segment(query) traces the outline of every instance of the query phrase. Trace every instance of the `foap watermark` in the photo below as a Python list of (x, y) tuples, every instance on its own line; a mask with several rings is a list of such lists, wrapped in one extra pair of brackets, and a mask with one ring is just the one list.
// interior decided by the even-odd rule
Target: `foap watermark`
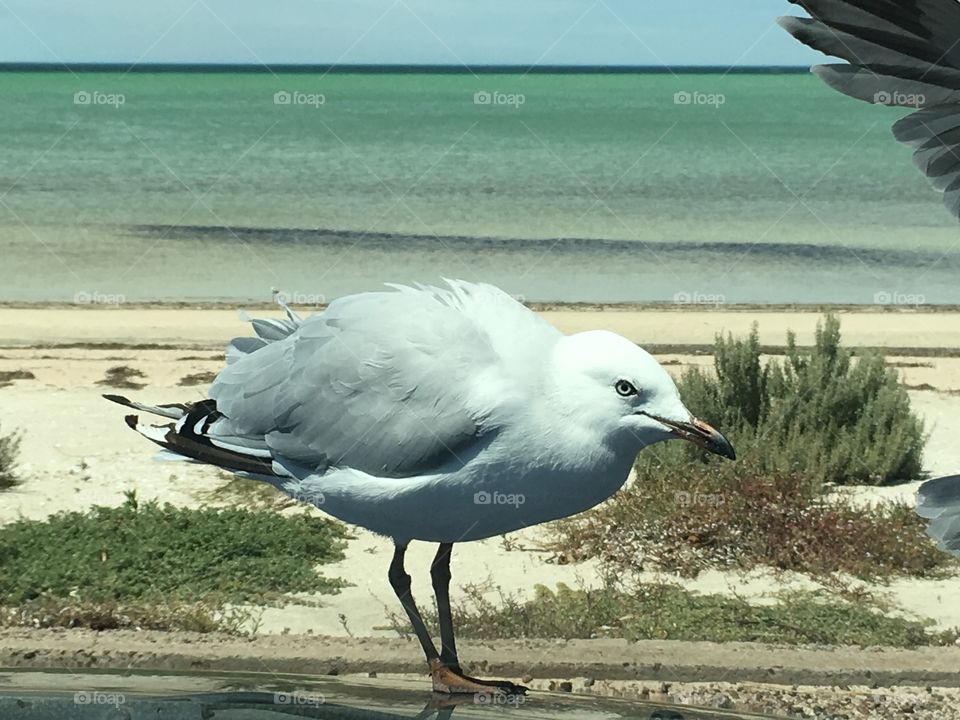
[(505, 93), (497, 90), (491, 91), (481, 90), (474, 93), (472, 102), (476, 105), (497, 106), (511, 106), (517, 109), (526, 102), (525, 94), (519, 93)]
[(273, 94), (273, 102), (275, 105), (292, 106), (304, 106), (318, 108), (326, 103), (325, 95), (321, 93), (308, 93), (294, 90), (294, 91), (279, 90)]
[(882, 90), (875, 93), (874, 98), (874, 103), (895, 107), (908, 107), (919, 108), (926, 105), (926, 99), (925, 95), (918, 93), (905, 93), (897, 90), (889, 91)]
[(327, 304), (326, 296), (321, 293), (306, 293), (298, 291), (274, 291), (273, 296), (275, 301), (288, 305), (307, 305), (318, 306)]
[(724, 94), (720, 93), (707, 93), (699, 91), (683, 91), (674, 92), (673, 100), (675, 105), (692, 106), (710, 106), (718, 108), (726, 103), (726, 98)]
[(126, 101), (124, 93), (107, 93), (96, 90), (91, 91), (81, 90), (74, 93), (73, 98), (73, 104), (81, 106), (110, 106), (118, 109), (125, 104)]
[(316, 707), (326, 704), (324, 695), (317, 693), (310, 693), (298, 691), (290, 692), (275, 692), (273, 696), (274, 705)]
[(286, 494), (295, 501), (310, 504), (317, 506), (322, 506), (325, 502), (325, 495), (319, 491), (307, 493), (295, 490), (291, 491), (286, 491), (285, 489)]
[(74, 693), (73, 699), (74, 705), (108, 705), (118, 707), (126, 703), (126, 699), (124, 694), (120, 693), (93, 691), (79, 691)]
[(506, 694), (496, 693), (490, 694), (480, 693), (473, 696), (473, 700), (474, 704), (481, 705), (520, 706), (526, 701), (526, 696), (517, 694)]
[(484, 491), (480, 491), (474, 494), (473, 499), (475, 505), (510, 505), (517, 507), (525, 503), (525, 495), (517, 493), (505, 493), (496, 491), (492, 492)]
[(874, 294), (873, 299), (875, 304), (890, 306), (920, 306), (926, 304), (926, 300), (925, 295), (918, 293), (910, 293), (909, 292), (896, 291), (879, 291)]
[(97, 291), (79, 291), (74, 294), (73, 300), (74, 304), (81, 305), (95, 305), (118, 306), (126, 302), (125, 295), (117, 293), (105, 293)]
[(673, 301), (675, 304), (694, 305), (708, 305), (716, 307), (726, 303), (725, 296), (719, 293), (708, 293), (697, 291), (678, 291), (673, 296)]
[(691, 493), (687, 491), (677, 491), (674, 496), (675, 503), (683, 507), (700, 506), (719, 506), (725, 504), (725, 500), (724, 495), (695, 492)]

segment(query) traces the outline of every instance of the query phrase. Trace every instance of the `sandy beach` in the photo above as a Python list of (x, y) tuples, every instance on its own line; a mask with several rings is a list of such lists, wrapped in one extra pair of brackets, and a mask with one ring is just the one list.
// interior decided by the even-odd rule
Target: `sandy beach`
[[(152, 448), (122, 422), (123, 410), (101, 399), (102, 392), (121, 392), (147, 402), (187, 401), (204, 398), (207, 379), (221, 367), (225, 341), (248, 331), (235, 310), (218, 307), (0, 307), (0, 372), (25, 376), (0, 381), (0, 431), (22, 431), (21, 473), (23, 484), (0, 494), (0, 523), (123, 502), (125, 491), (136, 490), (138, 497), (187, 506), (237, 502), (221, 492), (231, 476), (200, 465), (154, 462)], [(939, 718), (946, 707), (960, 710), (953, 648), (931, 648), (910, 652), (831, 648), (815, 661), (794, 648), (666, 641), (627, 647), (620, 641), (464, 642), (464, 659), (479, 671), (515, 675), (533, 688), (707, 705), (721, 702), (758, 711), (782, 712), (786, 708), (867, 708), (855, 718), (886, 718), (903, 706), (919, 718)], [(287, 607), (248, 608), (253, 639), (152, 632), (143, 653), (143, 633), (11, 628), (0, 632), (0, 660), (7, 667), (140, 667), (148, 669), (284, 670), (286, 648), (297, 648), (291, 661), (302, 673), (417, 674), (415, 643), (398, 638), (391, 621), (400, 612), (385, 573), (392, 551), (389, 541), (356, 527), (344, 559), (321, 570), (351, 583), (336, 595), (305, 596)], [(845, 345), (887, 348), (888, 364), (899, 371), (930, 434), (923, 466), (933, 475), (956, 473), (960, 464), (955, 439), (960, 427), (960, 311), (884, 312), (871, 308), (840, 313)], [(775, 354), (790, 327), (801, 345), (812, 344), (819, 313), (807, 311), (589, 308), (552, 308), (542, 313), (565, 332), (607, 327), (650, 347), (672, 374), (692, 365), (710, 366), (709, 347), (718, 331), (744, 335), (757, 321), (762, 342)], [(541, 546), (544, 528), (533, 529), (456, 548), (452, 559), (454, 603), (472, 586), (494, 600), (501, 593), (530, 598), (536, 584), (596, 587), (603, 583), (597, 563), (561, 564)], [(818, 589), (818, 582), (799, 574), (759, 570), (748, 573), (709, 571), (689, 580), (651, 571), (644, 580), (678, 582), (691, 591), (741, 596), (755, 603), (770, 603), (782, 589)], [(906, 615), (931, 619), (937, 628), (960, 627), (959, 577), (938, 580), (900, 579), (870, 590), (901, 607)], [(432, 600), (428, 569), (435, 548), (414, 542), (407, 555), (416, 595), (424, 605)], [(858, 502), (912, 501), (918, 482), (888, 487), (843, 489)], [(143, 388), (116, 390), (101, 384), (109, 369), (120, 366), (141, 372)], [(320, 513), (315, 508), (285, 504), (280, 513)], [(278, 308), (251, 310), (253, 316), (280, 316)], [(881, 664), (867, 672), (865, 662)], [(625, 653), (638, 659), (628, 666)]]
[[(239, 311), (265, 317), (284, 315), (276, 305), (254, 305), (227, 307), (220, 305), (142, 305), (122, 304), (54, 305), (0, 305), (0, 348), (50, 346), (77, 344), (114, 344), (219, 349), (232, 337), (246, 332)], [(645, 347), (658, 348), (673, 346), (699, 347), (711, 345), (717, 332), (745, 335), (756, 322), (762, 344), (782, 347), (788, 329), (795, 331), (799, 345), (812, 344), (817, 323), (824, 313), (806, 308), (773, 310), (751, 306), (707, 306), (691, 304), (665, 304), (652, 306), (610, 305), (533, 306), (543, 317), (568, 334), (590, 329), (605, 329), (620, 333)], [(841, 307), (834, 310), (840, 316), (845, 343), (852, 346), (894, 349), (912, 349), (922, 354), (960, 355), (960, 309), (952, 307), (941, 309), (897, 309), (886, 306)], [(293, 309), (305, 316), (320, 309), (315, 306), (298, 306)]]
[[(34, 378), (14, 380), (0, 390), (0, 429), (22, 431), (22, 485), (0, 496), (0, 523), (23, 517), (39, 519), (59, 510), (81, 510), (94, 503), (112, 505), (123, 501), (123, 492), (135, 489), (141, 498), (186, 505), (214, 502), (209, 495), (229, 479), (215, 469), (194, 465), (152, 462), (152, 449), (122, 422), (122, 411), (99, 397), (112, 389), (99, 384), (110, 367), (127, 366), (142, 372), (143, 389), (121, 391), (147, 402), (188, 401), (204, 397), (205, 385), (180, 386), (184, 376), (216, 372), (222, 363), (222, 346), (231, 336), (247, 332), (236, 311), (219, 308), (50, 308), (0, 308), (0, 372), (28, 371)], [(841, 319), (846, 344), (916, 349), (913, 355), (888, 358), (912, 388), (911, 399), (931, 433), (924, 465), (932, 474), (949, 474), (959, 467), (955, 438), (960, 426), (960, 358), (938, 356), (960, 347), (960, 312), (844, 312)], [(260, 631), (369, 636), (393, 636), (387, 620), (396, 603), (385, 576), (390, 550), (389, 542), (358, 528), (344, 560), (324, 570), (354, 583), (338, 595), (320, 598), (322, 606), (263, 610)], [(717, 331), (747, 332), (753, 322), (759, 323), (762, 341), (773, 345), (782, 343), (787, 327), (796, 330), (799, 344), (810, 344), (819, 314), (813, 312), (629, 310), (596, 311), (563, 309), (544, 314), (567, 333), (589, 328), (610, 328), (639, 341), (655, 337), (659, 345), (707, 346)], [(479, 585), (489, 590), (528, 595), (537, 583), (599, 584), (598, 570), (593, 564), (559, 565), (537, 546), (543, 530), (532, 529), (511, 537), (510, 544), (493, 538), (454, 554), (454, 576), (459, 596), (464, 585)], [(898, 580), (885, 590), (893, 600), (944, 627), (960, 626), (960, 605), (951, 600), (957, 581), (924, 581)], [(705, 592), (738, 593), (761, 602), (779, 588), (814, 586), (808, 578), (757, 572), (745, 575), (709, 571), (684, 585)], [(917, 486), (908, 484), (883, 488), (858, 488), (850, 491), (861, 502), (895, 498), (909, 501)], [(674, 374), (691, 364), (710, 364), (709, 355), (674, 352), (658, 356)], [(429, 545), (413, 544), (408, 567), (427, 569), (433, 550)], [(415, 593), (424, 598), (431, 596), (427, 572), (414, 573)], [(297, 505), (283, 512), (317, 512)], [(279, 315), (277, 308), (254, 314)]]

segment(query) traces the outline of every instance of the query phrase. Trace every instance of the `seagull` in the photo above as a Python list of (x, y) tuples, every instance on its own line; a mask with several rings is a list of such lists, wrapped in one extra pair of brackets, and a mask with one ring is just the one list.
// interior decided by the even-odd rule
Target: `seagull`
[[(436, 693), (523, 694), (527, 689), (507, 681), (480, 680), (465, 674), (458, 659), (449, 596), (452, 545), (487, 538), (585, 511), (610, 497), (624, 484), (640, 449), (662, 441), (681, 438), (724, 458), (736, 459), (727, 438), (685, 408), (673, 379), (650, 354), (622, 336), (601, 329), (567, 336), (494, 285), (446, 280), (448, 287), (390, 285), (388, 290), (339, 297), (323, 311), (302, 319), (285, 305), (286, 319), (251, 320), (256, 337), (234, 338), (227, 348), (226, 362), (203, 401), (150, 406), (109, 394), (106, 399), (168, 420), (159, 424), (143, 424), (137, 415), (127, 415), (126, 424), (173, 455), (267, 482), (296, 500), (312, 504), (335, 517), (391, 539), (395, 549), (387, 576), (421, 645)], [(439, 544), (430, 571), (438, 609), (440, 650), (435, 646), (414, 600), (403, 558), (412, 540)]]
[(914, 148), (913, 161), (943, 195), (945, 205), (951, 214), (960, 219), (960, 35), (960, 2), (950, 0), (789, 0), (809, 12), (810, 18), (788, 16), (779, 18), (779, 24), (798, 40), (818, 51), (843, 59), (846, 63), (813, 66), (812, 70), (831, 87), (849, 96), (872, 103), (914, 109), (893, 125), (895, 139)]
[(960, 555), (960, 474), (927, 481), (919, 489), (916, 511), (921, 516), (930, 520), (927, 531), (928, 535), (937, 541), (939, 548), (955, 555)]
[[(846, 60), (846, 64), (817, 65), (812, 70), (832, 88), (850, 96), (870, 103), (914, 108), (913, 112), (895, 123), (892, 129), (897, 140), (914, 148), (914, 162), (943, 194), (945, 206), (953, 216), (960, 218), (960, 3), (954, 0), (789, 0), (806, 10), (811, 18), (781, 17), (778, 23), (800, 41), (817, 50)], [(927, 480), (918, 491), (916, 513), (929, 520), (927, 532), (943, 550), (960, 556), (960, 475)]]

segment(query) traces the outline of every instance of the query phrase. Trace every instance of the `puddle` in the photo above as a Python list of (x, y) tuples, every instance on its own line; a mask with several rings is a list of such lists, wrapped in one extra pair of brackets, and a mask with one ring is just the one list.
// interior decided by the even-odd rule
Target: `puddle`
[(27, 670), (0, 671), (0, 718), (7, 720), (241, 720), (284, 720), (288, 718), (314, 718), (324, 720), (384, 720), (402, 718), (430, 719), (514, 717), (526, 720), (712, 720), (759, 720), (759, 716), (667, 706), (607, 698), (533, 691), (526, 697), (484, 701), (469, 696), (453, 698), (424, 691), (423, 680), (318, 678), (314, 676), (244, 673), (168, 673), (68, 670), (47, 671)]

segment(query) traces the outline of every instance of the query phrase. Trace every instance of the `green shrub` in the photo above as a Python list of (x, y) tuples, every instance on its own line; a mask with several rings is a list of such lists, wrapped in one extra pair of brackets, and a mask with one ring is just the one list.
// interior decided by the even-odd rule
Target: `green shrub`
[[(762, 364), (756, 325), (747, 340), (717, 337), (714, 357), (715, 377), (695, 368), (685, 371), (678, 384), (686, 405), (698, 416), (724, 430), (741, 456), (756, 456), (764, 469), (799, 473), (821, 483), (852, 484), (882, 484), (921, 478), (924, 437), (922, 421), (911, 411), (907, 392), (894, 370), (886, 367), (882, 356), (871, 352), (855, 359), (851, 351), (841, 346), (840, 322), (830, 314), (817, 328), (815, 346), (807, 352), (797, 348), (794, 333), (788, 333), (786, 357)], [(702, 458), (703, 452), (689, 445), (667, 458), (683, 464)], [(657, 461), (647, 452), (639, 454), (638, 466)]]
[(17, 463), (21, 438), (18, 433), (13, 433), (6, 435), (0, 435), (0, 490), (12, 487), (20, 482), (19, 478), (16, 473)]
[(20, 520), (0, 528), (0, 606), (17, 605), (44, 597), (71, 599), (81, 602), (163, 603), (204, 601), (240, 603), (275, 599), (285, 592), (337, 592), (343, 581), (323, 577), (314, 570), (315, 564), (342, 559), (346, 530), (337, 522), (302, 515), (290, 516), (236, 509), (185, 509), (151, 502), (139, 504), (131, 493), (121, 507), (94, 507), (86, 512), (60, 512), (44, 521)]

